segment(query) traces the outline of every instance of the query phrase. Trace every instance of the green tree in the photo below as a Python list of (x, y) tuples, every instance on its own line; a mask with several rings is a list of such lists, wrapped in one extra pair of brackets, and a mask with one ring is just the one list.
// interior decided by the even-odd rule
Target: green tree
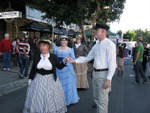
[[(98, 21), (107, 22), (113, 21), (120, 18), (121, 13), (122, 14), (124, 6), (125, 0), (31, 0), (28, 3), (30, 7), (35, 8), (42, 11), (43, 12), (45, 12), (45, 16), (44, 14), (43, 18), (54, 18), (55, 20), (58, 24), (62, 24), (62, 23), (64, 20), (66, 24), (74, 23), (79, 25), (84, 35), (83, 22), (84, 20), (90, 21), (92, 25)], [(86, 41), (86, 38), (84, 34), (85, 39)]]
[(129, 39), (129, 41), (133, 41), (134, 40), (136, 36), (136, 32), (133, 30), (128, 30), (125, 34), (124, 32), (123, 38), (125, 39)]
[[(84, 21), (82, 20), (87, 20), (91, 21), (93, 19), (98, 21), (102, 21), (106, 22), (113, 21), (119, 18), (123, 11), (125, 0), (30, 0), (30, 1), (28, 4), (32, 7), (41, 10), (41, 11), (46, 13), (47, 14), (43, 17), (51, 18), (55, 18), (56, 22), (60, 21), (64, 21), (68, 24), (73, 23), (75, 23), (79, 25)], [(94, 15), (94, 19), (93, 17)]]
[(145, 42), (150, 43), (150, 33), (149, 33), (143, 37), (143, 42)]
[(120, 17), (120, 16), (123, 12), (125, 0), (99, 0), (99, 12), (98, 17), (99, 21), (108, 22), (115, 21), (117, 18), (119, 21)]
[(138, 29), (134, 31), (136, 32), (136, 38), (134, 39), (135, 41), (137, 37), (142, 37), (143, 38), (143, 42), (145, 42), (150, 43), (150, 33), (149, 30), (148, 32), (146, 28), (145, 30)]
[(115, 34), (117, 34), (121, 37), (123, 33), (124, 32), (120, 30), (116, 32), (118, 33)]

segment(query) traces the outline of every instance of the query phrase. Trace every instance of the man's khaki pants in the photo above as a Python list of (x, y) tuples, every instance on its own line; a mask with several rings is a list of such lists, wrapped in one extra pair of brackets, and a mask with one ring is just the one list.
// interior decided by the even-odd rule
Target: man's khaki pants
[(111, 88), (103, 89), (103, 86), (106, 79), (108, 73), (107, 71), (97, 72), (93, 71), (93, 82), (92, 80), (93, 84), (93, 90), (94, 102), (96, 103), (97, 107), (97, 113), (108, 113), (108, 97), (110, 89)]

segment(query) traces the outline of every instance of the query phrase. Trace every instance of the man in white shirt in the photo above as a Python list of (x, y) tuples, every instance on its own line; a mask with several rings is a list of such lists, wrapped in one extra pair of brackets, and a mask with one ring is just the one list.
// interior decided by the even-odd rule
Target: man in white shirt
[(114, 74), (117, 66), (116, 63), (116, 47), (114, 43), (109, 39), (105, 36), (107, 36), (107, 31), (109, 30), (109, 26), (103, 23), (97, 23), (95, 27), (96, 29), (96, 36), (99, 42), (98, 42), (94, 45), (89, 53), (86, 57), (79, 57), (78, 59), (74, 60), (68, 57), (67, 60), (68, 62), (75, 63), (85, 63), (90, 61), (94, 59), (94, 63), (93, 65), (94, 69), (93, 74), (93, 90), (94, 100), (97, 106), (97, 113), (108, 113), (108, 95), (111, 88), (111, 81)]

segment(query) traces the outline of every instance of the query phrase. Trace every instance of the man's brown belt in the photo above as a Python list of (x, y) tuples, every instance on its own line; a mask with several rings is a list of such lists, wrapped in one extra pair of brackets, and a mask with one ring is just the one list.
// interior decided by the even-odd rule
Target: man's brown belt
[(100, 69), (98, 69), (94, 68), (94, 71), (99, 72), (104, 71), (108, 71), (108, 68)]

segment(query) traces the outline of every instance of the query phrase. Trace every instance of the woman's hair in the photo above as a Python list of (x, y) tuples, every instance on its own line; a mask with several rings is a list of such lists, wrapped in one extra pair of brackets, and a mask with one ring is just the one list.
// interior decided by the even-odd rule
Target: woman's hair
[(68, 38), (64, 38), (60, 38), (60, 42), (62, 39), (64, 39), (68, 41)]

